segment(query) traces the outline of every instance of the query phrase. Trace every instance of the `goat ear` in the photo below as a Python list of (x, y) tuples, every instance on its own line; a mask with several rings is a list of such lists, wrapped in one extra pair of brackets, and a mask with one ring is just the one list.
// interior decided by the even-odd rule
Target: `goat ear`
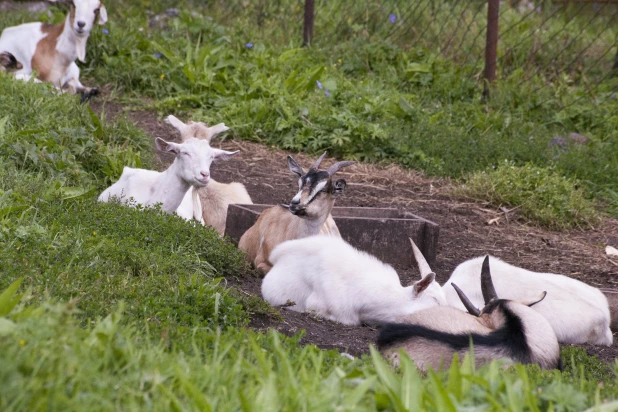
[(343, 179), (337, 179), (333, 184), (333, 194), (337, 196), (343, 195), (344, 192), (347, 185), (346, 181)]
[(165, 152), (169, 152), (177, 154), (179, 150), (179, 145), (177, 144), (172, 142), (168, 142), (164, 140), (159, 137), (157, 137), (155, 141), (155, 145), (158, 150), (161, 151)]
[(430, 273), (419, 281), (415, 282), (413, 285), (413, 291), (415, 295), (419, 295), (420, 294), (427, 289), (432, 282), (434, 282), (435, 278), (435, 273), (431, 272), (433, 273)]
[(175, 128), (178, 132), (182, 133), (186, 126), (187, 125), (173, 115), (169, 115), (164, 119), (164, 123), (170, 125)]
[(100, 9), (99, 10), (99, 14), (98, 23), (99, 25), (103, 25), (108, 21), (108, 17), (105, 6), (101, 5)]
[(218, 149), (213, 149), (214, 154), (214, 158), (218, 160), (228, 160), (232, 157), (236, 155), (240, 152), (240, 150), (232, 151), (226, 151)]
[(543, 301), (547, 294), (547, 293), (545, 290), (538, 299), (534, 301), (530, 302), (523, 302), (529, 307), (530, 307), (542, 301)]
[(430, 267), (424, 256), (413, 240), (409, 238), (410, 243), (413, 250), (413, 254), (418, 267), (421, 279), (427, 275), (433, 272)]
[(229, 130), (229, 126), (228, 128), (224, 123), (220, 123), (216, 125), (209, 128), (208, 127), (209, 133), (209, 139), (211, 139), (219, 134)]
[(294, 173), (300, 177), (304, 174), (302, 168), (292, 157), (288, 155), (287, 159), (288, 165), (289, 170)]

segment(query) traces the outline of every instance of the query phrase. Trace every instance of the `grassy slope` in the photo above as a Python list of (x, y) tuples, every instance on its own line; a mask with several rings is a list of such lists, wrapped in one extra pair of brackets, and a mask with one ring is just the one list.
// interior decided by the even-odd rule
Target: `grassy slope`
[(474, 371), (467, 366), (450, 368), (448, 372), (419, 377), (408, 364), (396, 375), (377, 356), (351, 361), (337, 353), (299, 346), (296, 339), (286, 339), (276, 334), (260, 335), (242, 329), (247, 320), (246, 306), (258, 303), (242, 301), (222, 286), (218, 278), (247, 274), (239, 254), (211, 231), (153, 211), (140, 212), (115, 205), (99, 205), (94, 201), (97, 193), (120, 174), (123, 164), (150, 166), (150, 143), (144, 134), (129, 123), (101, 121), (70, 96), (58, 96), (44, 86), (14, 82), (0, 74), (0, 95), (11, 97), (0, 100), (0, 263), (0, 290), (5, 290), (16, 279), (23, 278), (21, 304), (14, 308), (10, 292), (0, 297), (0, 404), (2, 410), (76, 410), (124, 408), (226, 410), (329, 410), (422, 409), (454, 409), (464, 406), (542, 410), (552, 407), (578, 411), (592, 404), (616, 397), (618, 392), (612, 370), (578, 350), (567, 349), (563, 354), (568, 369), (562, 374), (521, 367), (502, 372), (496, 364)]
[[(23, 279), (21, 304), (11, 310), (16, 301), (9, 292), (0, 298), (0, 407), (4, 410), (76, 410), (124, 408), (226, 410), (364, 410), (389, 409), (430, 410), (468, 406), (519, 409), (545, 409), (553, 405), (575, 411), (616, 396), (618, 391), (612, 370), (578, 350), (567, 348), (563, 354), (567, 368), (565, 372), (541, 372), (533, 367), (519, 367), (503, 373), (496, 364), (474, 371), (466, 366), (421, 378), (407, 363), (399, 374), (394, 374), (377, 355), (351, 361), (334, 351), (321, 351), (311, 346), (300, 347), (297, 340), (284, 338), (275, 333), (261, 335), (245, 330), (248, 303), (253, 311), (257, 302), (242, 302), (216, 279), (247, 273), (239, 253), (210, 230), (153, 211), (138, 211), (115, 205), (98, 205), (93, 198), (112, 176), (92, 165), (118, 162), (126, 151), (116, 150), (128, 141), (138, 149), (148, 143), (144, 135), (129, 124), (99, 123), (74, 97), (57, 95), (43, 86), (17, 83), (0, 75), (0, 92), (13, 98), (2, 100), (2, 127), (0, 135), (0, 205), (1, 289), (6, 289), (16, 279)], [(27, 124), (39, 125), (35, 138), (27, 135)], [(32, 145), (26, 156), (18, 142)]]

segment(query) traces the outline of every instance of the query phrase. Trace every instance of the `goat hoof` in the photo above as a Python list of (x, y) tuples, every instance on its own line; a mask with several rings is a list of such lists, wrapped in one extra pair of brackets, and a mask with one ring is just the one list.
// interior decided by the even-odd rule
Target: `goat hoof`
[(91, 98), (100, 94), (100, 92), (98, 88), (93, 88), (81, 93), (80, 103), (84, 103), (90, 100)]

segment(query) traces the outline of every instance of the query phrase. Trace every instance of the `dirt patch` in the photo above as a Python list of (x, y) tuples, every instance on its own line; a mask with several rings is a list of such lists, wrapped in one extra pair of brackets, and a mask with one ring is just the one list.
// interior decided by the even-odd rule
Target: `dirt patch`
[[(595, 287), (616, 287), (618, 283), (618, 266), (607, 258), (604, 251), (606, 245), (618, 246), (618, 220), (607, 219), (595, 229), (585, 231), (555, 232), (529, 225), (519, 219), (515, 212), (505, 214), (478, 202), (469, 202), (448, 195), (450, 180), (424, 177), (421, 173), (402, 169), (396, 166), (357, 164), (338, 173), (348, 182), (346, 194), (336, 202), (338, 206), (375, 207), (391, 207), (408, 211), (440, 224), (440, 236), (435, 271), (440, 282), (446, 281), (457, 264), (474, 257), (486, 254), (494, 255), (509, 263), (539, 272), (561, 273), (583, 281)], [(229, 150), (241, 149), (241, 154), (228, 161), (217, 163), (211, 171), (214, 179), (225, 183), (234, 181), (243, 182), (254, 202), (268, 204), (287, 203), (296, 190), (296, 180), (287, 169), (286, 157), (288, 152), (246, 141), (226, 139), (213, 141), (213, 146)], [(376, 330), (366, 327), (347, 327), (308, 315), (282, 309), (283, 322), (256, 317), (250, 325), (257, 329), (274, 328), (289, 335), (304, 329), (306, 333), (301, 342), (325, 348), (337, 348), (356, 354), (368, 352), (368, 343), (374, 340)], [(174, 140), (177, 136), (175, 132), (152, 112), (126, 112), (127, 117), (152, 136)], [(589, 353), (611, 362), (618, 356), (618, 342), (611, 347), (584, 346)], [(238, 286), (248, 293), (260, 296), (260, 279), (244, 279)], [(419, 276), (414, 268), (396, 267), (405, 285)], [(107, 116), (112, 118), (124, 112), (123, 106), (106, 102), (104, 109)], [(292, 154), (299, 163), (307, 167), (315, 161), (315, 156)], [(100, 112), (103, 106), (102, 102), (92, 102), (93, 110)], [(328, 166), (336, 160), (325, 158), (323, 165)], [(487, 221), (497, 218), (497, 224), (488, 225)]]

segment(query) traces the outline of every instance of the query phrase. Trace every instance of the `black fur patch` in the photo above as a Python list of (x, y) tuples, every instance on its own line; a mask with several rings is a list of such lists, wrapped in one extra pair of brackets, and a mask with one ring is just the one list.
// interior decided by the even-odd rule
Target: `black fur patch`
[[(331, 189), (330, 175), (325, 171), (321, 171), (311, 168), (306, 174), (302, 176), (301, 180), (303, 189), (308, 187), (310, 194), (318, 184), (323, 181), (329, 179), (329, 184), (325, 185), (321, 192), (329, 192)], [(317, 197), (317, 193), (316, 195), (310, 202)], [(306, 181), (309, 180), (309, 183)], [(309, 184), (309, 186), (306, 185)]]
[(524, 327), (520, 318), (504, 306), (505, 300), (490, 303), (491, 308), (484, 308), (486, 313), (501, 306), (505, 317), (505, 324), (500, 328), (486, 335), (474, 333), (468, 334), (456, 334), (434, 330), (423, 326), (411, 324), (386, 324), (381, 329), (377, 341), (378, 348), (385, 349), (414, 338), (422, 338), (426, 340), (439, 342), (447, 345), (455, 351), (468, 349), (471, 337), (475, 347), (483, 346), (490, 348), (505, 348), (504, 355), (520, 363), (531, 363), (531, 352), (526, 340)]

